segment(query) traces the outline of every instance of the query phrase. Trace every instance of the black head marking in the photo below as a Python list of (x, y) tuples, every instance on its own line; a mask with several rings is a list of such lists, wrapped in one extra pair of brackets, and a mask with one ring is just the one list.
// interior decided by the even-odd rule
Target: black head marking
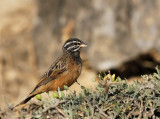
[[(76, 38), (71, 38), (67, 40), (63, 46), (63, 51), (66, 52), (75, 52), (80, 51), (81, 47), (84, 47), (87, 46), (85, 43), (80, 40)], [(84, 46), (82, 46), (82, 45), (83, 45)]]

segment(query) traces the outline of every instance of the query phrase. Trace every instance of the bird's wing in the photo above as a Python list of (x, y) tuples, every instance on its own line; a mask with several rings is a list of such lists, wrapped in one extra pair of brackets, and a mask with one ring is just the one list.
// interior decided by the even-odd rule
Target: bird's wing
[(22, 104), (25, 104), (27, 102), (33, 97), (37, 94), (39, 93), (43, 93), (39, 91), (37, 92), (36, 92), (39, 88), (40, 87), (45, 84), (46, 84), (51, 81), (57, 79), (60, 75), (61, 77), (61, 74), (67, 70), (66, 67), (66, 62), (65, 57), (63, 61), (63, 59), (59, 59), (53, 64), (51, 66), (48, 70), (42, 77), (39, 81), (35, 88), (34, 89), (27, 97), (28, 98), (26, 98), (15, 106), (14, 107), (14, 108)]
[(50, 69), (46, 74), (44, 77), (44, 78), (41, 79), (38, 83), (36, 87), (38, 86), (38, 87), (42, 85), (46, 84), (51, 81), (54, 80), (59, 77), (62, 73), (66, 71), (66, 68), (64, 67), (62, 68), (57, 70), (53, 69)]
[(42, 77), (39, 81), (35, 88), (34, 89), (31, 93), (33, 92), (39, 87), (45, 84), (46, 84), (51, 81), (54, 80), (60, 76), (61, 76), (61, 74), (65, 72), (67, 69), (65, 60), (58, 60), (58, 62), (56, 62), (53, 64), (51, 66), (48, 70)]

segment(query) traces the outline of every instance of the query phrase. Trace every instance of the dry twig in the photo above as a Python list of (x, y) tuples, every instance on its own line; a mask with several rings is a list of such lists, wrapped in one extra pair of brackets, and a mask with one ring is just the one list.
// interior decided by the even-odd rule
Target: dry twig
[(89, 107), (91, 111), (91, 118), (93, 118), (94, 112), (94, 108), (91, 104), (87, 98), (84, 99), (86, 100)]
[(98, 110), (99, 110), (100, 114), (102, 114), (104, 117), (109, 118), (104, 112), (104, 111), (101, 110), (98, 106), (99, 105), (95, 105)]
[(67, 101), (65, 100), (61, 100), (63, 101), (59, 101), (55, 103), (55, 104), (50, 106), (43, 111), (43, 113), (44, 113), (49, 110), (53, 108), (56, 108), (58, 105), (63, 103)]
[(56, 106), (55, 108), (56, 108), (59, 113), (63, 115), (66, 119), (70, 119), (64, 114), (64, 112)]

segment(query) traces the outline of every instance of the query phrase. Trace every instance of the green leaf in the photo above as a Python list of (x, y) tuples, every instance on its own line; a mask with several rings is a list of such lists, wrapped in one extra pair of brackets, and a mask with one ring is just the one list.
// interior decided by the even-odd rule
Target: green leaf
[(37, 94), (36, 96), (37, 100), (42, 100), (42, 98), (41, 94)]
[(65, 97), (65, 93), (63, 92), (61, 92), (61, 98), (63, 99)]
[(57, 92), (53, 92), (52, 96), (54, 97), (52, 98), (58, 98), (59, 96), (58, 92), (56, 91)]
[(160, 75), (156, 73), (152, 74), (158, 79), (160, 79)]
[(156, 68), (155, 68), (158, 74), (160, 74), (160, 70), (157, 65)]
[(112, 81), (115, 81), (115, 74), (114, 74), (110, 77), (112, 77)]
[(70, 88), (68, 86), (64, 85), (64, 90), (68, 90)]
[(118, 82), (122, 80), (119, 76), (118, 76), (115, 81)]

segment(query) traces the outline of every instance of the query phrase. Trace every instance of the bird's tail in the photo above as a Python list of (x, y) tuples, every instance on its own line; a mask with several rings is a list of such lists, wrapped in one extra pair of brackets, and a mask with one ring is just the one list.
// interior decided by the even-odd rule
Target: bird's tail
[(41, 88), (35, 88), (26, 98), (12, 108), (14, 109), (16, 107), (26, 103), (30, 100), (36, 95), (44, 92), (41, 91)]
[(21, 105), (26, 103), (33, 98), (36, 94), (34, 95), (30, 95), (28, 96), (23, 100), (19, 103), (12, 108), (14, 108)]

